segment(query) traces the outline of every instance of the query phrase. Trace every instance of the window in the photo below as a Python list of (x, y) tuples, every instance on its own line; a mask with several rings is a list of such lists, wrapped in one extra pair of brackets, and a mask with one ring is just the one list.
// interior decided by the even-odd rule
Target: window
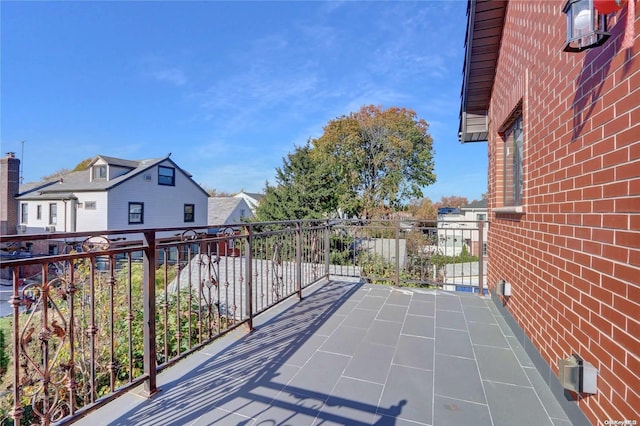
[(108, 166), (104, 165), (93, 166), (93, 178), (94, 180), (98, 180), (102, 179), (103, 180), (107, 178), (107, 167)]
[(523, 169), (522, 163), (523, 159), (523, 132), (522, 117), (518, 116), (504, 133), (504, 169), (503, 173), (504, 179), (504, 206), (518, 206), (522, 205)]
[(36, 212), (37, 220), (41, 220), (42, 218), (42, 207), (41, 205), (37, 205), (37, 210)]
[(476, 213), (476, 220), (479, 221), (486, 221), (486, 214), (482, 214), (478, 213), (477, 215)]
[(194, 212), (195, 208), (195, 204), (185, 204), (184, 207), (184, 222), (194, 222), (195, 218)]
[(84, 204), (84, 208), (88, 210), (95, 210), (96, 208), (96, 201), (86, 201)]
[(144, 219), (143, 215), (144, 213), (144, 203), (136, 202), (129, 202), (128, 224), (144, 224)]
[(49, 225), (56, 225), (57, 223), (57, 204), (55, 203), (50, 203), (49, 206)]
[(21, 223), (28, 223), (28, 204), (26, 203), (22, 203), (21, 206)]
[(175, 186), (175, 169), (170, 167), (158, 166), (158, 185), (164, 185)]

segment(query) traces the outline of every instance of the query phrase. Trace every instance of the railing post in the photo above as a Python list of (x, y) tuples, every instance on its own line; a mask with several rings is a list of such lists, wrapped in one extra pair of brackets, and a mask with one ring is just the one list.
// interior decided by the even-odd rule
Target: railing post
[(14, 402), (10, 414), (15, 424), (20, 425), (24, 412), (21, 403), (21, 393), (22, 389), (20, 377), (21, 370), (20, 363), (20, 322), (19, 320), (21, 301), (19, 286), (19, 267), (13, 267), (13, 291), (9, 302), (12, 307), (13, 313), (13, 374), (14, 374), (13, 393)]
[(144, 350), (144, 373), (147, 378), (144, 383), (144, 393), (148, 398), (158, 392), (156, 376), (156, 348), (155, 344), (156, 338), (156, 307), (155, 284), (156, 244), (154, 231), (144, 231), (143, 268), (143, 294), (144, 308), (143, 317), (144, 321), (143, 328)]
[(249, 223), (245, 228), (247, 236), (247, 242), (245, 247), (246, 267), (246, 299), (248, 319), (247, 325), (250, 332), (254, 330), (253, 323), (253, 254), (253, 226)]
[(478, 221), (479, 230), (478, 228), (479, 250), (479, 255), (478, 257), (479, 261), (478, 266), (478, 270), (479, 278), (478, 276), (479, 290), (479, 295), (483, 297), (484, 289), (484, 255), (483, 251), (484, 243), (484, 221)]
[(331, 220), (327, 219), (324, 233), (324, 237), (325, 253), (324, 251), (325, 259), (325, 265), (326, 279), (329, 280), (330, 276), (330, 238), (331, 228), (330, 221)]
[(296, 225), (296, 284), (296, 291), (298, 295), (298, 299), (302, 301), (302, 222), (297, 220)]
[(400, 241), (400, 220), (397, 220), (395, 230), (395, 259), (396, 263), (395, 268), (395, 274), (394, 283), (396, 287), (399, 287), (400, 277), (400, 251), (399, 247)]

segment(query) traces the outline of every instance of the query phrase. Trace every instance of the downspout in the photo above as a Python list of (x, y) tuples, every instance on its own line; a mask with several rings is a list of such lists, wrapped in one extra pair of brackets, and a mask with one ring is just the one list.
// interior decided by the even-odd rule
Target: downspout
[(62, 199), (62, 200), (64, 204), (64, 218), (63, 222), (64, 226), (63, 232), (67, 232), (67, 199)]
[[(68, 199), (63, 199), (64, 205), (64, 232), (76, 232), (77, 213), (76, 209), (77, 209), (77, 198), (70, 198)], [(69, 210), (67, 210), (67, 201), (70, 202), (69, 206)], [(69, 225), (69, 231), (67, 231), (67, 218)]]
[(76, 232), (77, 218), (77, 199), (75, 198), (71, 198), (70, 201), (70, 232)]

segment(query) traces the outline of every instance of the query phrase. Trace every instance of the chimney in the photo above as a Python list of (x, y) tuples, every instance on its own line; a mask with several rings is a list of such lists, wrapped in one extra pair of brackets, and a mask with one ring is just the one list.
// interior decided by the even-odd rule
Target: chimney
[(11, 235), (17, 233), (17, 227), (19, 219), (19, 203), (15, 197), (19, 194), (20, 174), (20, 160), (15, 157), (15, 153), (9, 152), (5, 157), (0, 159), (0, 235)]

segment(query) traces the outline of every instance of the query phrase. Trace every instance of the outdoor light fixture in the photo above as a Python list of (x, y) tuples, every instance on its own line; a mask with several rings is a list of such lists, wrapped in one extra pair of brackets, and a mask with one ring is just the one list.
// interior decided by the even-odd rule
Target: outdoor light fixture
[(610, 34), (607, 30), (607, 15), (598, 11), (594, 6), (594, 0), (568, 0), (563, 9), (567, 19), (567, 39), (563, 50), (567, 52), (580, 52), (584, 50), (602, 45), (608, 39)]

